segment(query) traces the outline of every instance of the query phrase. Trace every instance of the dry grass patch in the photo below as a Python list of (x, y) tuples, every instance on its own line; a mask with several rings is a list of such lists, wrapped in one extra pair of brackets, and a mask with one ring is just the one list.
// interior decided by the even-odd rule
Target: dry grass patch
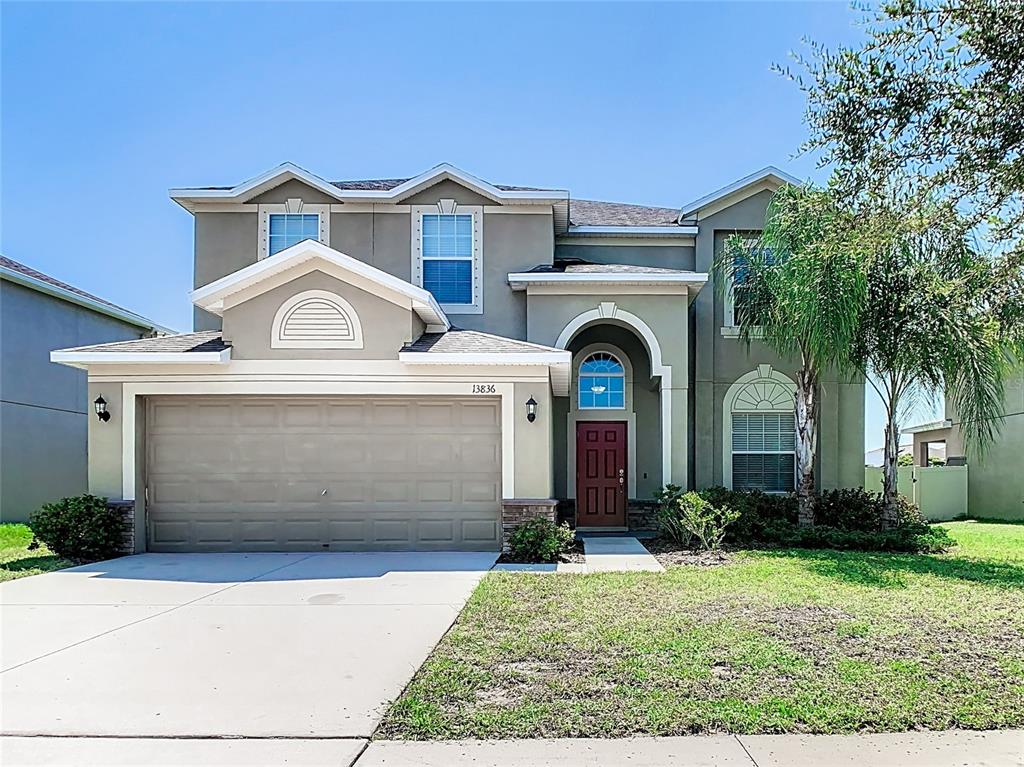
[(675, 565), (666, 572), (547, 576), (495, 572), (483, 580), (458, 621), (387, 715), (377, 736), (390, 738), (609, 737), (644, 734), (895, 731), (917, 729), (1018, 727), (1024, 725), (1024, 565), (1024, 526), (957, 523), (948, 526), (960, 544), (952, 554), (932, 556), (892, 555), (826, 551), (738, 552), (718, 567)]

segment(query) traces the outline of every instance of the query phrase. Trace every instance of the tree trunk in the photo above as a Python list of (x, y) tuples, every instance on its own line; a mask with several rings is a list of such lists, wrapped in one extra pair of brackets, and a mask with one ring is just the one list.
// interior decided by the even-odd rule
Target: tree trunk
[(899, 432), (896, 422), (894, 411), (890, 410), (887, 414), (887, 420), (885, 428), (885, 436), (882, 475), (882, 506), (881, 525), (883, 529), (889, 529), (896, 526), (896, 509), (898, 498), (898, 469), (899, 446), (898, 442)]
[(805, 368), (798, 371), (795, 407), (796, 435), (796, 456), (798, 511), (798, 520), (801, 525), (814, 525), (814, 497), (815, 491), (814, 462), (816, 447), (818, 413), (817, 384), (817, 376)]

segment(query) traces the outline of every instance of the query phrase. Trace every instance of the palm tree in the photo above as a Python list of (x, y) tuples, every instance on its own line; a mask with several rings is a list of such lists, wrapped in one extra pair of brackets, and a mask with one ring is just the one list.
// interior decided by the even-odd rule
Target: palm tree
[(757, 338), (781, 355), (799, 357), (795, 403), (797, 492), (800, 524), (813, 524), (814, 472), (819, 416), (819, 384), (823, 371), (831, 368), (843, 370), (851, 367), (849, 354), (857, 337), (858, 323), (867, 288), (866, 268), (855, 217), (837, 204), (826, 188), (783, 186), (773, 195), (766, 212), (764, 230), (754, 239), (733, 235), (714, 264), (718, 291), (732, 291), (740, 338), (748, 343)]
[(901, 422), (907, 411), (923, 397), (934, 397), (943, 391), (959, 417), (963, 439), (983, 452), (1001, 428), (1005, 380), (1014, 364), (1014, 348), (1019, 345), (1021, 323), (1020, 288), (1022, 280), (1019, 256), (988, 257), (977, 252), (963, 233), (965, 228), (952, 209), (925, 210), (910, 220), (874, 212), (862, 219), (862, 231), (871, 245), (866, 296), (861, 311), (858, 336), (852, 355), (883, 402), (886, 418), (883, 469), (883, 526), (897, 525), (898, 491), (897, 482), (898, 444)]

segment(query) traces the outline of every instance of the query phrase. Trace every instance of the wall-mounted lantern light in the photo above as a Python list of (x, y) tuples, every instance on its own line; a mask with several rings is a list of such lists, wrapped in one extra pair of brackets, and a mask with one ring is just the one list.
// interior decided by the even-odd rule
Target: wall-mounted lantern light
[(526, 401), (527, 417), (528, 422), (534, 422), (536, 418), (537, 408), (538, 404), (532, 396)]
[(94, 406), (97, 417), (101, 422), (105, 422), (109, 421), (111, 416), (107, 409), (107, 403), (101, 394), (94, 402)]

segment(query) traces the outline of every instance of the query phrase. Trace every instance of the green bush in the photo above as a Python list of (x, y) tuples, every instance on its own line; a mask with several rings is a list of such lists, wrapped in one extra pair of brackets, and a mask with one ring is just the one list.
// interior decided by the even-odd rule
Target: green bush
[(845, 530), (827, 526), (814, 525), (805, 527), (795, 526), (779, 531), (779, 537), (775, 542), (778, 546), (794, 548), (823, 548), (841, 550), (888, 552), (896, 553), (940, 553), (949, 549), (953, 544), (953, 540), (944, 528), (926, 525), (902, 527), (881, 531), (863, 531)]
[(510, 555), (517, 561), (547, 563), (556, 562), (572, 548), (575, 534), (566, 523), (559, 525), (541, 518), (537, 518), (528, 521), (515, 528), (509, 536)]
[[(947, 550), (954, 543), (944, 529), (929, 525), (918, 508), (901, 496), (899, 496), (894, 529), (882, 530), (881, 496), (858, 488), (824, 491), (815, 499), (815, 524), (807, 528), (797, 524), (797, 499), (792, 495), (771, 495), (757, 491), (735, 491), (720, 487), (712, 487), (695, 493), (713, 507), (730, 509), (738, 513), (738, 518), (727, 528), (722, 543), (732, 547), (788, 547), (917, 553), (934, 553)], [(685, 495), (675, 486), (667, 486), (657, 496), (664, 506), (667, 499), (677, 500)], [(685, 546), (690, 543), (670, 533), (659, 508), (659, 522), (663, 536)], [(679, 522), (681, 529), (688, 529)]]
[(662, 536), (683, 547), (689, 546), (692, 541), (693, 536), (689, 529), (682, 524), (681, 513), (679, 502), (682, 497), (687, 494), (685, 489), (673, 484), (669, 484), (655, 492), (655, 498), (659, 504), (656, 513), (656, 520), (658, 528)]
[(796, 496), (789, 494), (769, 494), (759, 491), (736, 491), (717, 486), (700, 491), (700, 495), (717, 507), (729, 507), (741, 515), (729, 529), (724, 542), (729, 545), (740, 546), (771, 542), (776, 536), (775, 530), (797, 524), (798, 510)]
[(107, 507), (107, 499), (87, 494), (80, 496), (68, 497), (46, 505), (30, 515), (28, 523), (35, 537), (59, 556), (81, 562), (95, 561), (120, 556), (126, 527), (122, 512)]
[(740, 512), (725, 506), (716, 506), (696, 492), (688, 492), (677, 501), (680, 512), (679, 522), (700, 544), (704, 550), (718, 550), (721, 546), (729, 526), (739, 518)]

